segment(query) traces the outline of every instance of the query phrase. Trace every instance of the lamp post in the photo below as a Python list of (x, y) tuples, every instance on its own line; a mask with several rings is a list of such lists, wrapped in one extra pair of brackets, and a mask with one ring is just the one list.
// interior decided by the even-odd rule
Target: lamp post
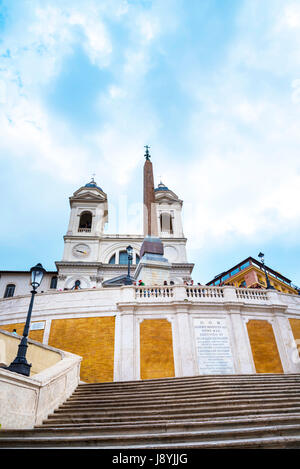
[(263, 264), (263, 269), (265, 273), (266, 281), (267, 285), (267, 289), (275, 289), (270, 283), (269, 277), (268, 276), (267, 271), (265, 267), (264, 260), (264, 255), (261, 251), (258, 255), (258, 256), (261, 260), (262, 266)]
[(27, 376), (31, 375), (30, 374), (31, 364), (28, 364), (26, 357), (27, 347), (28, 349), (27, 340), (29, 331), (34, 298), (37, 289), (40, 285), (44, 276), (45, 270), (40, 263), (30, 269), (31, 275), (31, 285), (33, 289), (31, 292), (31, 298), (26, 320), (23, 332), (23, 336), (18, 347), (18, 352), (16, 357), (12, 363), (5, 369)]
[(126, 249), (128, 257), (128, 269), (127, 276), (125, 280), (125, 285), (132, 285), (132, 281), (130, 275), (130, 264), (133, 258), (132, 253), (133, 253), (133, 249), (129, 244)]

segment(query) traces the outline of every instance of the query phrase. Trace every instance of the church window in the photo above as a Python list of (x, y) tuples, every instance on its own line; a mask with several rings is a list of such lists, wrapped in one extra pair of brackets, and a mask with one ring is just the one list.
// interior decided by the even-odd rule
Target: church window
[(56, 289), (57, 287), (57, 276), (53, 276), (51, 279), (50, 285), (50, 289)]
[(120, 251), (119, 254), (119, 264), (127, 264), (128, 262), (128, 256), (127, 251)]
[(91, 231), (92, 221), (92, 213), (90, 212), (83, 212), (80, 217), (79, 226), (78, 232), (89, 232)]
[(116, 262), (116, 255), (115, 254), (112, 256), (111, 257), (109, 261), (109, 264), (115, 264)]
[(171, 214), (165, 212), (160, 214), (160, 229), (162, 233), (164, 233), (173, 234), (173, 230), (172, 219)]
[(13, 284), (8, 284), (6, 287), (4, 295), (4, 298), (13, 297), (14, 295), (15, 289), (15, 285)]
[(77, 290), (81, 288), (81, 282), (80, 280), (76, 280), (72, 289)]
[[(127, 251), (119, 251), (119, 264), (123, 265), (127, 265), (128, 263), (128, 256)], [(116, 255), (118, 254), (114, 253), (110, 258), (108, 262), (110, 264), (116, 264)], [(136, 254), (136, 264), (138, 264), (140, 260), (140, 258), (138, 254)]]

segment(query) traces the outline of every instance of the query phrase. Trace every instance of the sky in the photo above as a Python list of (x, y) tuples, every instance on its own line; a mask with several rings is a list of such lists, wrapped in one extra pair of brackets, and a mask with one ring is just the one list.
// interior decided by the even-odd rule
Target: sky
[(106, 233), (142, 233), (141, 211), (144, 146), (149, 144), (156, 185), (162, 181), (184, 201), (183, 210), (184, 234), (187, 239), (188, 261), (194, 263), (193, 279), (204, 284), (249, 256), (256, 257), (262, 250), (266, 264), (300, 285), (300, 203), (300, 1), (294, 0), (84, 0), (0, 0), (0, 181), (1, 201), (0, 270), (27, 270), (40, 261), (47, 270), (55, 270), (55, 261), (61, 261), (69, 217), (69, 197), (93, 177), (108, 197), (110, 215)]

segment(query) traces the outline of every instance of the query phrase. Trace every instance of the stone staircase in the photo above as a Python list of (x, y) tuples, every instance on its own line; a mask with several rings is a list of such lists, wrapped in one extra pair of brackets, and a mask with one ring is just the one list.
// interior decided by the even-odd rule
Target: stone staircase
[(80, 384), (69, 399), (44, 421), (42, 425), (27, 430), (0, 430), (0, 449), (11, 448), (92, 448), (115, 449), (200, 449), (293, 448), (300, 448), (300, 374), (260, 374), (258, 375), (226, 375), (160, 379), (156, 380), (87, 384)]

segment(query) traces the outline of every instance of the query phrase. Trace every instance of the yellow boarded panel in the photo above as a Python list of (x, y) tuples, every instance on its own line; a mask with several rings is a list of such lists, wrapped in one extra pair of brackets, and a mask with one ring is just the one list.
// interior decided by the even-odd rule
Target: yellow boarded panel
[(140, 325), (140, 353), (141, 375), (141, 379), (149, 379), (169, 377), (175, 377), (173, 352), (172, 333), (172, 327), (170, 322), (165, 319), (146, 319)]
[(247, 324), (248, 333), (257, 374), (258, 373), (283, 373), (283, 370), (277, 346), (272, 326), (267, 320), (250, 320)]
[[(24, 329), (25, 323), (15, 323), (17, 324), (1, 325), (0, 324), (0, 329), (2, 329), (9, 332), (13, 332), (13, 329), (16, 329), (16, 333), (21, 336), (23, 335), (23, 331)], [(28, 338), (36, 341), (42, 343), (43, 341), (44, 330), (31, 330), (30, 329)]]
[(115, 317), (104, 317), (61, 319), (52, 320), (49, 341), (49, 345), (78, 355), (82, 357), (80, 377), (82, 381), (91, 383), (98, 382), (113, 381), (114, 363), (114, 346), (115, 324)]

